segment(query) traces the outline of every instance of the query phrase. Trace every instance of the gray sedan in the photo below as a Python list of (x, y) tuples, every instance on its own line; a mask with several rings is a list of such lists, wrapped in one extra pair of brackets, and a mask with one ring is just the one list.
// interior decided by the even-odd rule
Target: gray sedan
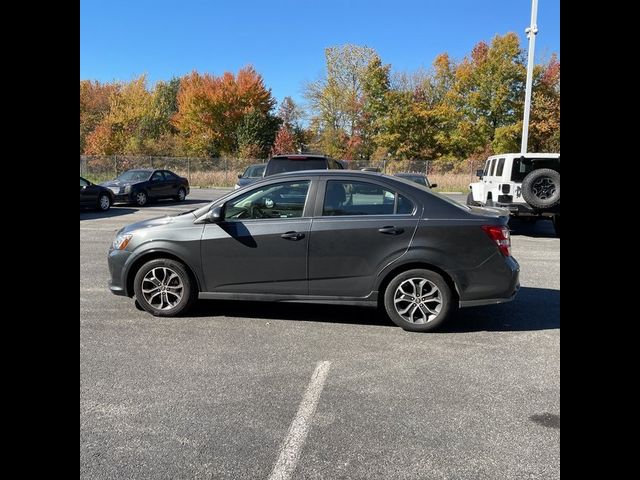
[(396, 325), (410, 331), (430, 331), (441, 325), (456, 308), (512, 301), (519, 287), (519, 265), (511, 255), (507, 212), (497, 209), (463, 206), (414, 182), (377, 173), (330, 170), (295, 172), (272, 176), (237, 190), (197, 210), (148, 220), (127, 226), (118, 232), (109, 252), (110, 288), (114, 294), (135, 297), (139, 306), (156, 316), (173, 316), (184, 313), (198, 299), (224, 299), (343, 304), (381, 307)]

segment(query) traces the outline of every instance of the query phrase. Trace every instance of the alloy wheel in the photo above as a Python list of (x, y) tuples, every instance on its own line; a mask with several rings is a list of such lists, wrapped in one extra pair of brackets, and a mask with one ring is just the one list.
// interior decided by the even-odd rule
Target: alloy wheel
[(396, 311), (405, 321), (416, 324), (424, 324), (433, 321), (439, 314), (443, 304), (442, 294), (436, 285), (432, 282), (424, 278), (416, 278), (408, 279), (399, 284), (394, 293), (394, 306)]

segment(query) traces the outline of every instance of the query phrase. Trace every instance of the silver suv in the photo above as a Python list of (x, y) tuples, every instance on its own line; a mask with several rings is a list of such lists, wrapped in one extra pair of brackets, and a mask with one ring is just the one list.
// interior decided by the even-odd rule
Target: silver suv
[(480, 180), (469, 185), (470, 191), (467, 198), (467, 205), (474, 206), (491, 206), (507, 208), (512, 216), (524, 217), (533, 221), (541, 217), (552, 218), (557, 236), (560, 232), (560, 153), (509, 153), (492, 156), (488, 158), (483, 169), (476, 171)]

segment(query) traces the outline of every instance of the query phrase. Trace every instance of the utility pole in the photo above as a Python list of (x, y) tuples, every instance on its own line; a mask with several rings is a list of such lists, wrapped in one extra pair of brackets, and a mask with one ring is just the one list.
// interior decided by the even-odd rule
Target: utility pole
[(525, 96), (524, 114), (522, 135), (521, 152), (524, 156), (527, 152), (528, 134), (529, 124), (532, 82), (532, 78), (534, 63), (535, 39), (538, 32), (537, 23), (537, 8), (538, 0), (532, 0), (531, 21), (530, 26), (525, 31), (529, 40), (528, 53), (527, 74)]

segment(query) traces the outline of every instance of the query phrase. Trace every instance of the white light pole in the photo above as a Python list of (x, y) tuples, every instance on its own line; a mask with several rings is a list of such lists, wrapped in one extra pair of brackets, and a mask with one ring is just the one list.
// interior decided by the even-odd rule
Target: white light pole
[(527, 152), (528, 135), (530, 111), (532, 84), (532, 79), (534, 63), (535, 37), (538, 32), (536, 21), (537, 19), (537, 6), (538, 0), (532, 0), (531, 22), (530, 27), (524, 30), (529, 40), (528, 54), (527, 73), (525, 96), (524, 114), (521, 147), (521, 154), (526, 154)]

